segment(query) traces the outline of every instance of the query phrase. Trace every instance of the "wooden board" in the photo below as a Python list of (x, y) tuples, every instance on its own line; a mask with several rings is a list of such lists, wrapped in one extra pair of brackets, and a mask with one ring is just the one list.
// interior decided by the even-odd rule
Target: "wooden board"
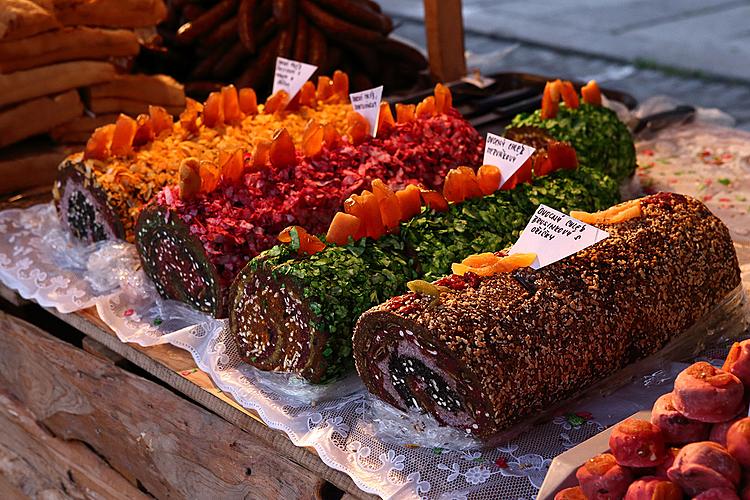
[[(141, 419), (153, 419), (151, 431), (156, 436), (162, 427), (171, 430), (184, 405), (204, 413), (184, 415), (180, 421), (186, 425), (196, 425), (191, 434), (197, 441), (220, 441), (200, 450), (203, 459), (210, 462), (213, 455), (217, 455), (217, 467), (231, 470), (233, 466), (224, 460), (230, 456), (235, 469), (242, 461), (263, 456), (267, 481), (276, 482), (287, 476), (309, 488), (314, 483), (319, 490), (326, 481), (355, 498), (376, 498), (359, 490), (348, 476), (325, 465), (313, 450), (294, 446), (285, 434), (268, 428), (255, 413), (242, 408), (228, 395), (219, 390), (205, 373), (198, 369), (188, 352), (169, 345), (146, 347), (122, 343), (100, 319), (93, 308), (76, 313), (64, 314), (48, 308), (51, 313), (123, 358), (136, 365), (210, 412), (205, 411), (150, 382), (141, 380), (167, 394), (154, 399), (147, 397), (151, 390), (118, 389), (119, 383), (110, 387), (118, 397), (102, 402), (94, 416), (83, 418), (57, 413), (53, 416), (45, 415), (43, 422), (45, 426), (52, 426), (67, 438), (79, 439), (91, 445), (90, 440), (114, 450), (119, 443), (101, 437), (95, 432), (83, 433), (82, 428), (95, 428), (100, 418), (114, 426), (118, 420), (107, 420), (108, 411), (133, 412), (138, 408), (142, 411)], [(34, 344), (35, 350), (22, 347), (23, 343), (14, 350), (11, 343), (0, 352), (0, 386), (13, 387), (31, 383), (20, 375), (8, 379), (5, 375), (20, 372), (32, 353), (41, 357), (47, 348)], [(55, 377), (57, 371), (73, 368), (61, 362), (70, 359), (70, 354), (60, 355), (57, 363), (47, 363), (48, 386), (41, 392), (45, 395), (63, 391), (77, 378)], [(0, 311), (0, 332), (12, 330), (14, 337), (32, 326), (17, 327), (15, 318)], [(160, 497), (174, 485), (163, 485), (158, 478), (167, 472), (154, 470), (148, 492)], [(242, 491), (237, 475), (221, 482), (224, 496), (235, 496)], [(89, 346), (86, 351), (98, 350), (96, 357), (77, 349), (92, 362), (108, 363), (113, 370), (119, 370), (101, 349)], [(148, 457), (129, 458), (114, 468), (124, 475)], [(201, 488), (214, 476), (204, 472), (205, 477), (195, 484), (184, 485), (185, 488)], [(32, 410), (39, 404), (38, 410), (54, 401), (36, 402), (23, 400)], [(304, 498), (303, 491), (297, 490), (281, 497), (286, 498)], [(168, 395), (177, 400), (167, 410), (162, 403)], [(223, 419), (208, 425), (206, 415)], [(129, 447), (139, 444), (137, 437), (130, 436)], [(286, 469), (273, 463), (273, 458), (289, 465)], [(25, 394), (27, 398), (34, 399), (40, 396), (34, 391)], [(294, 479), (294, 471), (303, 475), (304, 480)], [(117, 408), (118, 402), (126, 402), (126, 409)], [(197, 461), (198, 453), (187, 461)], [(236, 449), (225, 449), (229, 442)], [(9, 291), (0, 285), (4, 296)], [(38, 335), (47, 335), (36, 328)], [(182, 494), (188, 493), (191, 489), (183, 489)], [(126, 430), (118, 427), (118, 434)], [(237, 437), (238, 433), (244, 437), (242, 441)], [(34, 304), (25, 307), (40, 308)], [(119, 438), (127, 438), (127, 433)]]
[(455, 81), (466, 75), (466, 66), (464, 50), (464, 37), (461, 0), (424, 0), (425, 26), (428, 53), (431, 73), (441, 81), (446, 82)]

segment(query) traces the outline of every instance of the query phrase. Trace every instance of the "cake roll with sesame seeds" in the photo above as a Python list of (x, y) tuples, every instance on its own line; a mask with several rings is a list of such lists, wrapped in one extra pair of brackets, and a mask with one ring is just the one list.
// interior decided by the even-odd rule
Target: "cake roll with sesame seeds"
[(351, 338), (354, 325), (359, 315), (385, 298), (405, 292), (408, 281), (423, 275), (420, 270), (428, 269), (443, 274), (450, 270), (450, 264), (477, 250), (482, 251), (507, 245), (513, 241), (539, 203), (555, 203), (557, 207), (594, 210), (615, 202), (618, 196), (618, 183), (595, 169), (581, 166), (574, 171), (560, 170), (535, 180), (532, 186), (525, 185), (449, 206), (448, 211), (438, 212), (424, 208), (420, 214), (401, 224), (400, 231), (375, 240), (364, 238), (342, 246), (329, 244), (322, 250), (309, 256), (300, 255), (292, 245), (277, 245), (249, 262), (232, 284), (228, 306), (230, 332), (244, 361), (262, 370), (294, 373), (314, 383), (330, 380), (352, 366)]
[(527, 268), (481, 277), (471, 273), (447, 276), (433, 283), (440, 293), (436, 296), (412, 292), (392, 298), (362, 314), (357, 323), (352, 341), (356, 368), (370, 393), (400, 409), (415, 408), (433, 415), (438, 422), (488, 440), (526, 418), (574, 395), (630, 364), (653, 354), (716, 307), (740, 282), (738, 261), (726, 226), (699, 201), (682, 195), (661, 193), (632, 202), (626, 208), (638, 207), (637, 214), (614, 224), (612, 218), (591, 223), (608, 232), (609, 237), (564, 259), (537, 270)]

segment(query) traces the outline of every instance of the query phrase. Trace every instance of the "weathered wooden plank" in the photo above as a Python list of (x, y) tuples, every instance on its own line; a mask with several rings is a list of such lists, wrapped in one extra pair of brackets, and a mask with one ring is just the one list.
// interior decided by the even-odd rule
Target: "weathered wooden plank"
[(322, 478), (298, 464), (271, 451), (268, 444), (156, 384), (134, 375), (65, 343), (18, 319), (0, 312), (0, 330), (3, 334), (3, 347), (0, 351), (0, 382), (33, 412), (43, 425), (62, 438), (78, 440), (88, 444), (116, 470), (128, 471), (139, 480), (146, 490), (157, 497), (198, 498), (234, 497), (267, 498), (316, 498), (324, 482)]
[(80, 442), (68, 442), (53, 436), (37, 424), (33, 414), (17, 400), (4, 390), (0, 390), (0, 492), (0, 498), (38, 497), (53, 498), (106, 498), (143, 499), (148, 498), (115, 471), (93, 452)]
[(440, 80), (446, 82), (457, 80), (466, 74), (466, 66), (464, 50), (464, 37), (461, 4), (461, 0), (424, 0), (425, 26), (430, 68), (431, 72)]
[(361, 491), (347, 475), (324, 464), (313, 450), (294, 446), (285, 434), (268, 428), (255, 413), (240, 406), (228, 395), (220, 391), (205, 373), (197, 369), (195, 363), (189, 353), (174, 346), (166, 345), (147, 347), (122, 343), (92, 308), (72, 314), (64, 314), (48, 308), (48, 311), (85, 334), (91, 337), (185, 395), (230, 422), (267, 441), (274, 452), (304, 466), (340, 489), (359, 498), (377, 498)]

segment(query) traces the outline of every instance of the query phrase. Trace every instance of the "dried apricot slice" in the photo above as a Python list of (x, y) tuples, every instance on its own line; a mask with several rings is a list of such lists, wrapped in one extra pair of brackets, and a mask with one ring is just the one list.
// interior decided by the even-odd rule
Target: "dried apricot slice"
[(221, 176), (221, 172), (217, 165), (209, 161), (200, 161), (199, 170), (201, 181), (201, 192), (205, 193), (209, 193), (215, 190), (219, 183)]
[(186, 109), (180, 114), (179, 121), (181, 126), (184, 131), (191, 133), (198, 133), (199, 129), (199, 121), (200, 114), (203, 110), (203, 105), (192, 99), (186, 97)]
[(384, 101), (380, 103), (380, 109), (378, 119), (377, 132), (386, 131), (393, 127), (395, 125), (395, 121), (390, 107), (389, 103)]
[(289, 97), (288, 93), (284, 90), (278, 90), (275, 94), (271, 95), (267, 100), (265, 104), (263, 112), (266, 114), (270, 114), (282, 111), (286, 108), (289, 103)]
[(117, 119), (112, 137), (110, 148), (112, 155), (117, 156), (126, 156), (132, 152), (132, 145), (137, 129), (137, 124), (135, 120), (128, 116), (123, 114), (120, 114)]
[(411, 122), (415, 120), (416, 106), (412, 104), (404, 104), (398, 103), (395, 105), (396, 111), (396, 119), (398, 123), (406, 123)]
[(253, 169), (258, 169), (266, 167), (270, 162), (270, 153), (272, 142), (263, 140), (257, 143), (254, 151), (252, 157), (252, 165)]
[(349, 98), (349, 77), (344, 71), (336, 70), (333, 75), (332, 86), (333, 93), (331, 101), (342, 102), (347, 102)]
[(326, 241), (338, 245), (344, 245), (348, 243), (350, 238), (354, 239), (361, 225), (360, 219), (354, 215), (341, 212), (337, 212), (334, 217), (329, 227), (326, 237)]
[(559, 100), (554, 100), (552, 90), (553, 82), (548, 82), (545, 86), (542, 98), (541, 113), (541, 119), (548, 119), (555, 118), (557, 115), (559, 107)]
[(581, 89), (582, 98), (585, 103), (592, 105), (601, 106), (602, 104), (602, 97), (600, 89), (596, 81), (595, 80), (591, 80), (584, 86)]
[(220, 153), (220, 161), (222, 177), (223, 177), (225, 181), (232, 183), (239, 181), (242, 177), (244, 170), (243, 152), (240, 148), (231, 153), (224, 152)]
[(578, 166), (578, 163), (576, 151), (570, 144), (560, 141), (549, 141), (547, 150), (552, 170), (565, 169), (575, 170)]
[(401, 211), (401, 220), (405, 221), (420, 213), (421, 209), (421, 201), (419, 188), (414, 185), (408, 185), (403, 189), (396, 192), (395, 194), (398, 200)]
[(391, 232), (398, 228), (402, 218), (402, 214), (398, 199), (393, 191), (380, 179), (373, 179), (372, 186), (373, 193), (378, 201), (382, 222), (385, 227), (387, 232)]
[(626, 202), (616, 205), (606, 210), (593, 213), (578, 211), (571, 211), (570, 216), (585, 223), (591, 224), (620, 223), (630, 219), (642, 216), (640, 200), (631, 200)]
[(158, 137), (163, 131), (172, 131), (174, 123), (172, 116), (167, 112), (165, 108), (158, 106), (149, 105), (149, 115), (154, 135)]
[(424, 205), (431, 209), (439, 212), (448, 210), (448, 202), (443, 194), (420, 185), (418, 187)]
[(303, 153), (306, 157), (313, 158), (319, 155), (323, 148), (324, 142), (324, 127), (318, 123), (311, 120), (305, 130), (302, 141), (302, 149)]
[(108, 158), (110, 153), (110, 146), (115, 128), (115, 123), (96, 128), (88, 140), (83, 155), (84, 159), (91, 159), (104, 160)]
[(223, 125), (224, 121), (224, 112), (223, 97), (220, 92), (211, 92), (206, 100), (203, 111), (203, 121), (206, 126), (212, 128)]
[(378, 200), (372, 192), (365, 190), (359, 195), (354, 194), (344, 202), (344, 208), (346, 213), (357, 216), (363, 224), (360, 228), (355, 239), (366, 236), (375, 239), (379, 239), (385, 232), (385, 228), (382, 221)]
[(232, 84), (222, 87), (221, 92), (223, 105), (224, 121), (230, 124), (235, 124), (241, 121), (243, 117), (243, 114), (239, 105), (239, 97), (236, 88)]
[(446, 86), (441, 83), (437, 83), (434, 90), (435, 104), (435, 111), (438, 113), (446, 113), (451, 109), (452, 105), (452, 95), (450, 89)]
[(316, 92), (317, 99), (320, 101), (325, 101), (333, 95), (333, 83), (329, 77), (325, 76), (318, 76), (318, 82)]
[(363, 142), (369, 134), (369, 123), (366, 118), (356, 111), (350, 111), (347, 115), (347, 122), (348, 126), (347, 133), (352, 144), (357, 145)]
[(317, 105), (316, 89), (314, 84), (310, 81), (306, 81), (301, 88), (298, 94), (299, 99), (299, 103), (301, 106), (305, 106), (313, 108)]
[(416, 118), (428, 118), (434, 115), (436, 111), (436, 107), (435, 100), (434, 96), (428, 96), (417, 105), (416, 110)]
[(136, 119), (136, 131), (132, 143), (135, 147), (144, 145), (150, 142), (154, 139), (155, 135), (150, 116), (146, 114), (139, 114)]
[(477, 176), (480, 189), (485, 196), (493, 193), (500, 188), (501, 174), (499, 167), (492, 165), (482, 165), (477, 172)]
[(292, 137), (286, 129), (282, 128), (275, 132), (269, 153), (269, 159), (271, 164), (277, 168), (283, 168), (296, 164), (296, 152)]
[(579, 98), (577, 93), (575, 89), (570, 81), (565, 81), (561, 83), (561, 95), (564, 102), (567, 107), (571, 109), (577, 109), (579, 106)]
[(258, 114), (257, 97), (255, 91), (251, 88), (244, 88), (239, 90), (239, 106), (241, 111), (246, 115), (254, 115)]

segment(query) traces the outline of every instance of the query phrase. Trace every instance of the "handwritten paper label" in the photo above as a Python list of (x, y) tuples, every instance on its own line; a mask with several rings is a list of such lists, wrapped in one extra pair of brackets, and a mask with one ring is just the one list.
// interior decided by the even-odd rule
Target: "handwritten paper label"
[(607, 232), (573, 218), (541, 203), (517, 241), (510, 250), (509, 254), (524, 253), (537, 253), (537, 258), (531, 266), (534, 270), (562, 259), (609, 237)]
[(317, 66), (280, 57), (277, 57), (276, 62), (273, 89), (274, 94), (280, 90), (285, 90), (288, 94), (291, 100), (299, 91), (304, 84), (312, 75), (316, 71)]
[(377, 127), (380, 109), (380, 104), (383, 90), (383, 86), (379, 86), (371, 89), (350, 94), (350, 99), (354, 110), (363, 115), (370, 125), (371, 136), (375, 137), (377, 132)]
[(508, 179), (515, 173), (534, 152), (535, 148), (508, 139), (491, 133), (487, 134), (483, 163), (485, 165), (493, 165), (498, 167), (501, 172), (501, 177), (500, 186), (503, 186)]

